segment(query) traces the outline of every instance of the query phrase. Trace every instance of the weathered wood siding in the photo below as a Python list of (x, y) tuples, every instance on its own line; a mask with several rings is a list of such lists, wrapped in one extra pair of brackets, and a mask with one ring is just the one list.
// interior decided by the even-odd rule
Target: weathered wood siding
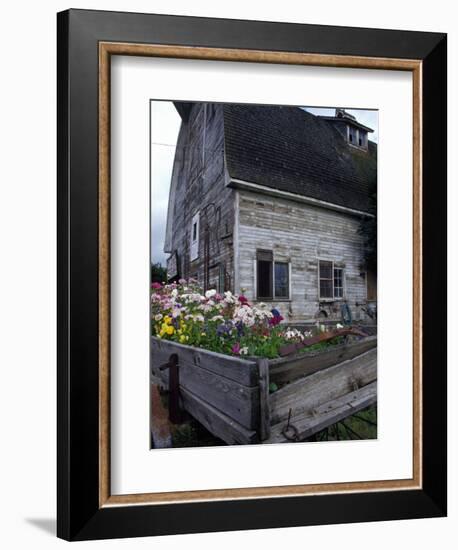
[[(177, 252), (180, 277), (195, 277), (203, 286), (205, 281), (205, 266), (208, 266), (208, 288), (216, 288), (222, 290), (231, 288), (233, 280), (233, 239), (234, 207), (234, 190), (224, 186), (224, 146), (222, 105), (195, 103), (191, 108), (187, 121), (182, 121), (175, 157), (172, 187), (169, 206), (172, 219), (167, 246), (169, 252)], [(200, 213), (200, 221), (198, 257), (191, 262), (190, 252), (192, 220), (196, 213)], [(224, 289), (220, 289), (220, 282), (224, 279)]]
[(340, 309), (341, 301), (320, 301), (319, 296), (318, 263), (320, 259), (334, 261), (335, 266), (344, 268), (345, 274), (344, 296), (347, 300), (355, 320), (368, 320), (362, 309), (366, 302), (366, 278), (361, 275), (363, 259), (363, 241), (358, 233), (359, 217), (285, 199), (239, 190), (238, 204), (239, 204), (237, 233), (238, 247), (236, 262), (238, 269), (236, 292), (246, 288), (245, 293), (248, 299), (255, 301), (255, 262), (257, 249), (268, 249), (273, 251), (274, 261), (291, 262), (290, 300), (286, 301), (272, 300), (272, 306), (280, 310), (287, 321), (292, 321), (316, 319), (325, 311), (328, 319), (341, 319)]

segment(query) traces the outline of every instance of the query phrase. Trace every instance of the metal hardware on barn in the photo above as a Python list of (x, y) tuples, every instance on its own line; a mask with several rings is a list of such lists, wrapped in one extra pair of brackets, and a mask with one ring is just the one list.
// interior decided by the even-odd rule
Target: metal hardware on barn
[[(357, 330), (353, 335), (350, 329), (344, 329), (348, 332), (346, 342), (317, 351), (306, 351), (298, 349), (283, 349), (283, 357), (274, 359), (234, 357), (184, 345), (155, 337), (151, 341), (151, 361), (152, 377), (167, 388), (171, 382), (173, 410), (171, 415), (177, 418), (177, 403), (215, 436), (229, 444), (275, 443), (301, 441), (377, 402), (377, 336), (368, 336)], [(272, 382), (279, 389), (269, 394)]]

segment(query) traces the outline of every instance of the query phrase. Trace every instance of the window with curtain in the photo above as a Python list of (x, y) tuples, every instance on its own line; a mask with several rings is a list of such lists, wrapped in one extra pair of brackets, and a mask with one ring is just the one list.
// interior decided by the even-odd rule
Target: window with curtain
[(266, 250), (258, 250), (256, 259), (257, 265), (257, 298), (266, 300), (281, 299), (289, 299), (289, 262), (279, 261), (274, 260), (272, 251)]

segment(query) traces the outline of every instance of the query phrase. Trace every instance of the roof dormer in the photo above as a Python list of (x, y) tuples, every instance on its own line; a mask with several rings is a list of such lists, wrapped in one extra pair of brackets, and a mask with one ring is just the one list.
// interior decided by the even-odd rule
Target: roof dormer
[(321, 117), (334, 125), (337, 130), (341, 133), (349, 145), (364, 150), (368, 151), (368, 133), (374, 132), (373, 130), (357, 121), (356, 117), (341, 108), (336, 108), (334, 117), (326, 116)]

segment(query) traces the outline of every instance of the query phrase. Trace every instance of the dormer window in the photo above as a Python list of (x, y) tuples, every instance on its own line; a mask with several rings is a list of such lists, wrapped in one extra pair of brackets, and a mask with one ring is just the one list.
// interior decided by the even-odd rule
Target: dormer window
[(358, 127), (352, 125), (348, 125), (347, 128), (348, 143), (354, 146), (359, 147), (366, 150), (367, 148), (367, 131)]
[(357, 143), (357, 133), (358, 133), (357, 129), (352, 126), (348, 126), (348, 139), (350, 144), (356, 145)]

